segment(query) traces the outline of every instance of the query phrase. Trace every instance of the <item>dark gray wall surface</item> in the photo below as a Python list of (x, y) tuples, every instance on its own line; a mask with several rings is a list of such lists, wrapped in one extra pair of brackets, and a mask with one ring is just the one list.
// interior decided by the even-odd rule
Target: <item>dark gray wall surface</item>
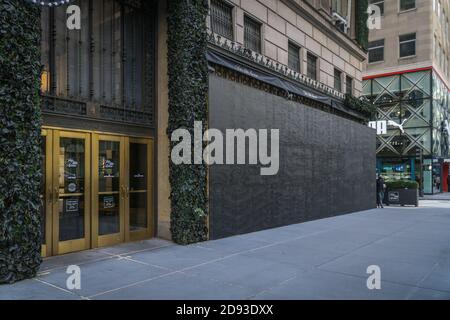
[(210, 200), (210, 237), (213, 239), (348, 213), (375, 207), (376, 147), (376, 131), (363, 125), (241, 84), (210, 74), (210, 83), (209, 128), (220, 129), (224, 134), (226, 129), (280, 129), (280, 169), (276, 176), (261, 176), (259, 166), (249, 165), (212, 165), (209, 172)]

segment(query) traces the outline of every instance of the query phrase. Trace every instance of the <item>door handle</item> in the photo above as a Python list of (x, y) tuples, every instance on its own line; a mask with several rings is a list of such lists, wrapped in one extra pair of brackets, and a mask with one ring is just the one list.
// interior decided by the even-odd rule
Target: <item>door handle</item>
[(48, 194), (47, 199), (48, 202), (51, 203), (55, 200), (52, 199), (54, 198), (53, 193), (51, 188), (52, 187), (48, 188), (47, 193)]
[(124, 199), (125, 199), (126, 193), (125, 188), (122, 184), (121, 189), (121, 198)]
[(129, 197), (129, 187), (126, 187), (125, 190), (125, 194), (127, 200)]
[(53, 201), (56, 203), (58, 202), (59, 198), (59, 187), (55, 187), (54, 190), (54, 197)]

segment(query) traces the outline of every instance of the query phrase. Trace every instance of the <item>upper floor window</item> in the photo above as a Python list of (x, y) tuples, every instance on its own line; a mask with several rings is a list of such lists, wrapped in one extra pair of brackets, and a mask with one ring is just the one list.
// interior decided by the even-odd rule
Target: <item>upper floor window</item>
[(331, 5), (332, 3), (332, 11), (337, 13), (343, 17), (347, 17), (348, 15), (348, 8), (349, 10), (348, 4), (349, 0), (332, 0)]
[[(347, 33), (349, 29), (350, 25), (351, 6), (349, 6), (349, 0), (332, 0), (331, 5), (331, 9), (333, 17), (334, 22), (335, 25), (338, 30), (344, 33)], [(337, 17), (334, 15), (338, 15)]]
[(380, 9), (381, 16), (382, 15), (384, 15), (384, 0), (369, 0), (369, 4), (378, 6)]
[(256, 52), (261, 53), (261, 24), (258, 22), (252, 19), (245, 15), (244, 20), (244, 46), (249, 49)]
[(400, 57), (404, 57), (413, 56), (416, 54), (416, 36), (415, 32), (410, 34), (402, 35), (399, 36), (399, 44), (400, 48), (399, 49), (400, 53)]
[(292, 70), (298, 72), (300, 72), (300, 47), (290, 42), (289, 41), (288, 54), (288, 67)]
[(314, 80), (317, 80), (317, 57), (312, 54), (308, 52), (307, 55), (307, 77)]
[(400, 11), (406, 11), (404, 10), (414, 9), (415, 7), (415, 0), (400, 0)]
[(233, 24), (232, 13), (233, 7), (227, 4), (221, 0), (211, 0), (211, 8), (210, 6), (211, 12), (211, 28), (212, 32), (213, 32), (231, 40), (233, 39)]
[(383, 61), (384, 59), (384, 39), (380, 39), (382, 40), (378, 40), (370, 42), (369, 41), (368, 48), (368, 62), (370, 63)]
[(99, 109), (97, 114), (109, 119), (134, 122), (135, 120), (153, 121), (143, 116), (152, 112), (154, 104), (154, 62), (155, 34), (151, 2), (137, 1), (126, 5), (116, 0), (93, 1), (79, 0), (77, 2), (83, 13), (81, 17), (82, 30), (68, 30), (66, 26), (67, 14), (63, 6), (43, 9), (41, 15), (41, 62), (43, 69), (41, 90), (44, 96), (59, 99), (57, 103), (51, 105), (43, 104), (42, 108), (47, 111), (70, 113), (80, 106), (79, 114), (86, 114), (85, 107), (88, 102)]
[(353, 95), (353, 78), (349, 77), (351, 76), (346, 76), (346, 94)]
[(342, 72), (337, 69), (334, 69), (334, 89), (338, 91), (342, 91), (342, 81), (341, 76), (342, 78)]

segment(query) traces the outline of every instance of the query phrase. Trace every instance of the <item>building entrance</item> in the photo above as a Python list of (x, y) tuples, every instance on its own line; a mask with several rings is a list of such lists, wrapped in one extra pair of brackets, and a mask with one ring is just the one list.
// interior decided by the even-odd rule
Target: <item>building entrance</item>
[(42, 253), (44, 257), (110, 245), (124, 242), (150, 238), (153, 234), (152, 205), (153, 182), (152, 177), (153, 140), (92, 132), (70, 131), (46, 128), (42, 130), (43, 175), (41, 193), (42, 202), (43, 240)]

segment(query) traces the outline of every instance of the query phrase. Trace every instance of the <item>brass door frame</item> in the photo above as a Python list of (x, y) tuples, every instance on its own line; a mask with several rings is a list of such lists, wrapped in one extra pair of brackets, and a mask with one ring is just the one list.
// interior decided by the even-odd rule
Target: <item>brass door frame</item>
[(45, 211), (45, 244), (42, 244), (41, 255), (43, 257), (47, 257), (52, 255), (52, 227), (53, 205), (53, 188), (52, 184), (53, 182), (52, 178), (53, 156), (53, 130), (41, 129), (41, 136), (45, 138), (46, 143), (46, 147), (44, 151), (46, 159), (45, 177), (45, 199), (43, 199), (42, 204)]
[(127, 148), (126, 152), (127, 158), (127, 179), (126, 181), (127, 185), (126, 190), (129, 191), (129, 173), (130, 143), (144, 144), (147, 145), (147, 229), (136, 231), (130, 231), (130, 227), (129, 223), (130, 219), (130, 209), (129, 192), (127, 192), (125, 204), (125, 224), (126, 228), (125, 237), (125, 241), (136, 241), (141, 240), (148, 239), (152, 237), (154, 228), (153, 211), (153, 194), (154, 190), (153, 181), (153, 146), (154, 144), (153, 139), (143, 138), (127, 138), (127, 142), (126, 144)]
[[(52, 180), (53, 185), (52, 188), (53, 192), (52, 200), (53, 207), (52, 214), (53, 218), (52, 223), (53, 251), (52, 249), (53, 255), (58, 255), (76, 251), (86, 250), (90, 248), (90, 215), (91, 207), (90, 202), (91, 198), (90, 185), (91, 151), (90, 135), (87, 133), (83, 133), (68, 131), (53, 130), (53, 167), (52, 171), (53, 175)], [(85, 143), (84, 187), (84, 237), (85, 238), (59, 242), (59, 209), (58, 205), (59, 197), (59, 159), (58, 155), (60, 144), (60, 138), (68, 138), (83, 139)]]
[[(43, 257), (62, 254), (126, 242), (148, 239), (153, 236), (154, 228), (154, 166), (154, 138), (133, 137), (104, 133), (46, 127), (41, 130), (41, 134), (46, 140), (46, 156), (45, 199), (43, 199), (46, 215), (45, 223), (46, 243), (42, 245), (41, 253)], [(84, 200), (85, 204), (84, 216), (85, 238), (81, 239), (59, 242), (59, 158), (60, 138), (76, 138), (85, 140)], [(119, 234), (102, 236), (98, 236), (98, 157), (100, 140), (120, 142), (120, 220), (121, 228)], [(130, 231), (130, 202), (129, 197), (130, 179), (129, 175), (130, 157), (130, 143), (147, 144), (147, 229), (135, 231)]]
[(82, 133), (95, 134), (105, 135), (112, 136), (129, 137), (147, 139), (155, 139), (152, 137), (147, 135), (131, 134), (120, 133), (116, 133), (112, 131), (92, 130), (80, 129), (64, 127), (48, 125), (44, 125), (46, 126), (42, 126), (47, 130), (53, 130), (66, 131)]
[[(92, 200), (91, 198), (92, 206), (91, 216), (92, 222), (92, 248), (109, 246), (125, 242), (125, 201), (126, 193), (124, 184), (126, 180), (125, 147), (125, 138), (121, 136), (92, 133), (92, 172), (91, 176), (92, 190)], [(99, 141), (114, 141), (120, 143), (120, 167), (119, 171), (120, 179), (118, 192), (120, 201), (119, 213), (120, 215), (120, 232), (115, 234), (107, 235), (99, 235), (99, 210), (98, 206), (99, 188), (99, 175), (98, 168), (99, 146)]]

